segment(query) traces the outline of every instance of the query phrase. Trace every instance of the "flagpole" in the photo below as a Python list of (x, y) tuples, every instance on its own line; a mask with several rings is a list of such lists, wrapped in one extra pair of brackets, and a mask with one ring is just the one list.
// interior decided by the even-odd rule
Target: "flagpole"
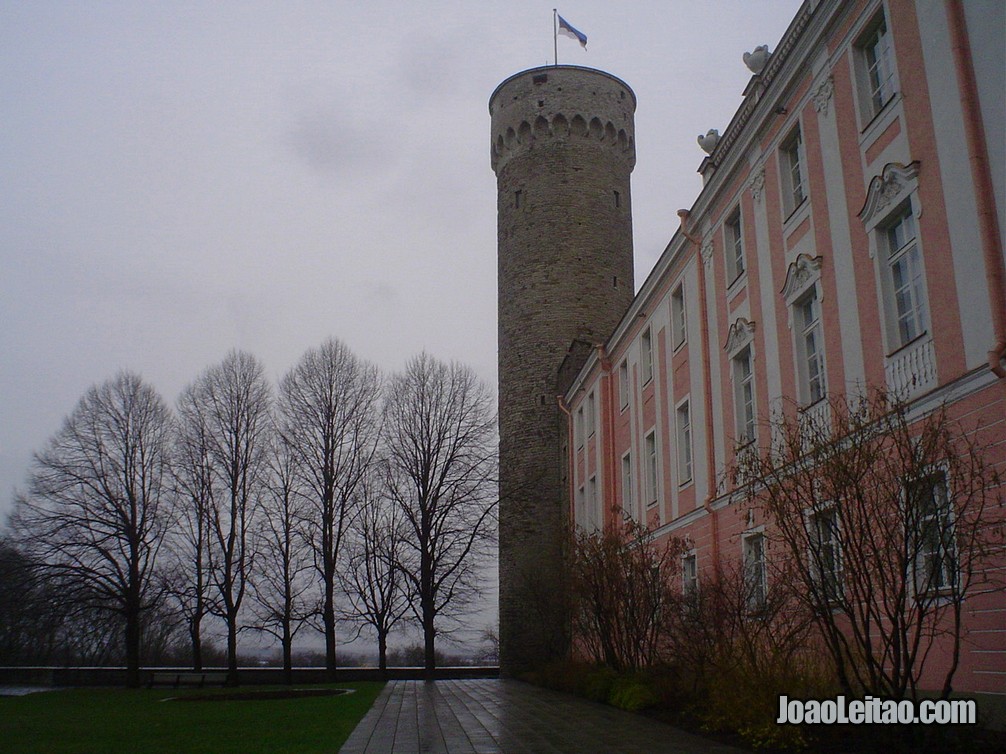
[(553, 8), (553, 35), (555, 62), (555, 66), (557, 66), (557, 18), (556, 20), (557, 13), (557, 9)]

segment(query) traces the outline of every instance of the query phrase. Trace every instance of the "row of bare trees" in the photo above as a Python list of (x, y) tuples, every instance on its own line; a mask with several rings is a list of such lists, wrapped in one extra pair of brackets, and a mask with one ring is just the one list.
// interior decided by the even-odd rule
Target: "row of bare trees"
[(377, 636), (383, 668), (389, 632), (402, 621), (412, 620), (423, 630), (428, 670), (435, 666), (434, 642), (470, 604), (479, 589), (479, 567), (494, 539), (496, 498), (496, 428), (491, 393), (468, 367), (422, 354), (409, 361), (403, 371), (387, 379), (335, 339), (307, 352), (273, 390), (258, 359), (236, 351), (202, 374), (180, 394), (175, 412), (139, 377), (126, 371), (87, 392), (43, 451), (36, 454), (26, 493), (17, 496), (6, 547), (29, 564), (39, 588), (59, 584), (58, 603), (113, 616), (132, 686), (138, 683), (144, 635), (173, 620), (187, 635), (194, 667), (202, 668), (207, 620), (224, 627), (228, 669), (236, 679), (238, 635), (251, 629), (278, 640), (289, 672), (294, 638), (314, 629), (323, 634), (327, 669), (336, 670), (340, 626), (370, 627)]

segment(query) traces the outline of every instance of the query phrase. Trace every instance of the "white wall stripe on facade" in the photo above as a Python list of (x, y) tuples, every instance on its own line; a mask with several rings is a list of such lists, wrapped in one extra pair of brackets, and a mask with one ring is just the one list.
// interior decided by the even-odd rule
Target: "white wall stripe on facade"
[[(964, 116), (959, 97), (953, 96), (930, 98), (947, 219), (947, 228), (951, 243), (965, 358), (968, 369), (986, 364), (989, 346), (994, 340), (990, 303), (986, 288), (975, 286), (973, 272), (984, 268), (975, 197), (963, 121)], [(922, 2), (916, 3), (926, 76), (932, 92), (957, 92), (958, 86), (945, 8), (943, 3)]]
[[(842, 166), (836, 109), (832, 103), (826, 103), (824, 107), (818, 108), (818, 124), (820, 135), (820, 148), (824, 172), (826, 200), (829, 218), (829, 230), (832, 246), (832, 263), (835, 271), (837, 303), (847, 392), (854, 393), (864, 385), (866, 378), (858, 307), (859, 303), (858, 288), (853, 261), (851, 254), (852, 244), (846, 193), (845, 179)], [(830, 69), (822, 74), (826, 77), (831, 76)]]
[(770, 413), (778, 406), (782, 393), (776, 306), (776, 293), (773, 276), (765, 189), (763, 185), (760, 191), (754, 190), (754, 219), (756, 235), (756, 244), (755, 255), (759, 272), (759, 289), (763, 322), (756, 322), (756, 333), (760, 333), (764, 348), (764, 361), (755, 368), (765, 374), (768, 394), (766, 406)]

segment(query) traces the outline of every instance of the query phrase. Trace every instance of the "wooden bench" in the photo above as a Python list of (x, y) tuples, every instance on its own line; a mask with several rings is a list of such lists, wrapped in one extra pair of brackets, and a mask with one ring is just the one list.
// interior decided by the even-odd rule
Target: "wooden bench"
[(148, 689), (157, 686), (170, 686), (176, 688), (183, 686), (192, 686), (200, 688), (209, 685), (226, 685), (228, 673), (224, 671), (152, 671), (148, 684)]

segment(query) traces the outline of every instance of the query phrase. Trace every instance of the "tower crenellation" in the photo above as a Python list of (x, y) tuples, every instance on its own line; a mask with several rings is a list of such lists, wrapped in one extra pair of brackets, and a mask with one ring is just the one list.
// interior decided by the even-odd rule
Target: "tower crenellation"
[[(543, 140), (577, 138), (593, 140), (598, 147), (627, 158), (630, 171), (635, 162), (633, 118), (636, 103), (634, 94), (624, 82), (601, 71), (571, 66), (554, 66), (523, 72), (509, 78), (497, 87), (490, 100), (492, 138), (491, 157), (493, 170), (498, 173), (512, 157), (532, 149)], [(586, 71), (595, 77), (588, 81), (578, 80)]]

